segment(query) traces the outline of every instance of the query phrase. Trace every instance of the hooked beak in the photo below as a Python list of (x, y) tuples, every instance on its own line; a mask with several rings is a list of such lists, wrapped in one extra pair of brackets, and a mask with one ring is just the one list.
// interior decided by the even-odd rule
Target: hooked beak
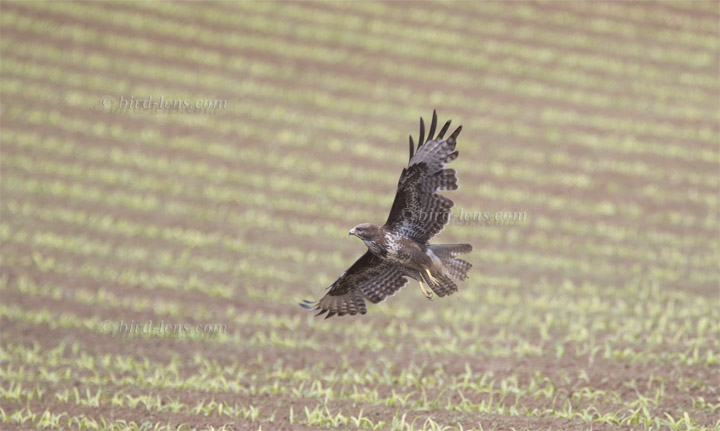
[(356, 233), (355, 228), (354, 228), (352, 229), (348, 232), (349, 237), (351, 235), (353, 235), (357, 236)]

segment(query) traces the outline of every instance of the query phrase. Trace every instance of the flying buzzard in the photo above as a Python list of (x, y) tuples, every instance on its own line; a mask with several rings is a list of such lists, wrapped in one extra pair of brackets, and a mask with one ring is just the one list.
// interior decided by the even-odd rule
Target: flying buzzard
[(452, 279), (465, 280), (472, 265), (456, 256), (472, 251), (471, 244), (431, 245), (427, 242), (445, 227), (449, 218), (454, 202), (436, 192), (443, 190), (454, 190), (458, 189), (455, 169), (443, 169), (446, 164), (457, 158), (456, 140), (463, 126), (458, 127), (447, 139), (443, 138), (452, 121), (448, 121), (434, 138), (438, 117), (434, 110), (427, 141), (425, 138), (425, 125), (421, 117), (418, 147), (414, 152), (413, 137), (409, 137), (410, 157), (408, 167), (403, 169), (398, 185), (396, 196), (386, 223), (382, 226), (365, 223), (355, 226), (348, 234), (358, 236), (367, 246), (369, 250), (347, 270), (330, 286), (327, 294), (318, 301), (304, 300), (300, 305), (306, 309), (319, 310), (318, 316), (327, 313), (326, 317), (361, 314), (367, 313), (365, 300), (378, 303), (393, 295), (405, 285), (408, 277), (417, 280), (425, 297), (432, 299), (432, 293), (425, 288), (423, 281), (440, 297), (451, 294), (458, 289)]

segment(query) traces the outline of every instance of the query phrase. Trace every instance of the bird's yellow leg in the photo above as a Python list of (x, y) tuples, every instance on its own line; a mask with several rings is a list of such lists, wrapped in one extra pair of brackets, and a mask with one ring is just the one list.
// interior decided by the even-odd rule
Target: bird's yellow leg
[(419, 280), (420, 287), (424, 296), (428, 299), (432, 299), (432, 295), (433, 295), (431, 291), (426, 290), (421, 280)]
[(425, 270), (427, 274), (430, 281), (428, 282), (431, 283), (434, 285), (439, 286), (440, 284), (439, 280), (432, 275), (429, 269), (426, 268)]

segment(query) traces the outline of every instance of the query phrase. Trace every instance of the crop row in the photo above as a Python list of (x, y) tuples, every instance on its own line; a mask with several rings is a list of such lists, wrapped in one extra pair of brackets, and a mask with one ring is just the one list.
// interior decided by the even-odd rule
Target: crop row
[[(284, 78), (268, 81), (268, 77), (272, 77), (272, 68), (257, 66), (257, 62), (253, 62), (254, 69), (241, 72), (246, 76), (240, 83), (229, 75), (223, 78), (217, 73), (208, 73), (199, 78), (193, 74), (184, 75), (178, 71), (173, 93), (179, 95), (177, 85), (184, 82), (188, 93), (198, 93), (199, 86), (204, 89), (204, 94), (222, 94), (225, 99), (240, 100), (254, 96), (272, 99), (281, 98), (285, 101), (302, 100), (310, 105), (330, 109), (331, 114), (350, 110), (359, 119), (359, 113), (372, 112), (381, 116), (382, 121), (405, 121), (410, 113), (389, 104), (400, 105), (407, 99), (409, 93), (400, 85), (389, 83), (386, 88), (378, 87), (383, 96), (383, 103), (352, 97), (328, 89), (343, 75), (337, 74), (317, 82), (317, 87), (310, 92), (298, 89), (283, 71)], [(557, 120), (562, 120), (557, 114), (566, 116), (572, 113), (578, 101), (584, 106), (587, 98), (598, 97), (571, 91), (565, 88), (543, 88), (534, 83), (516, 82), (500, 76), (496, 77), (489, 76), (478, 82), (474, 81), (472, 85), (487, 85), (489, 92), (514, 93), (520, 91), (523, 99), (540, 97), (543, 106), (550, 105), (551, 115), (543, 115), (543, 122), (552, 124)], [(607, 118), (607, 113), (584, 117), (586, 125), (623, 134), (631, 133), (662, 138), (711, 140), (715, 132), (709, 121), (703, 121), (694, 127), (681, 128), (664, 126), (667, 120), (658, 121), (657, 116), (629, 121), (615, 115)], [(98, 80), (96, 74), (88, 74), (87, 69), (68, 71), (68, 67), (75, 63), (59, 48), (53, 48), (52, 44), (43, 44), (30, 51), (32, 57), (53, 59), (53, 66), (33, 67), (24, 67), (22, 73), (31, 75), (43, 74), (43, 69), (52, 70), (63, 68), (63, 74), (52, 73), (49, 79), (76, 82), (97, 87), (105, 96), (113, 88)], [(163, 77), (170, 71), (177, 71), (177, 65), (149, 64), (145, 61), (126, 59), (120, 63), (101, 53), (75, 60), (89, 61), (93, 68), (109, 73), (124, 72), (120, 81), (112, 85), (124, 87), (124, 91), (118, 89), (118, 94), (126, 94), (130, 88), (126, 77), (137, 75), (145, 80)], [(510, 121), (515, 122), (518, 115), (527, 116), (526, 109), (514, 104), (501, 106), (469, 98), (459, 89), (442, 95), (443, 105), (451, 108), (456, 105), (458, 111), (463, 112), (468, 106), (479, 107), (478, 102), (486, 105), (485, 110), (494, 116), (494, 110)], [(12, 40), (12, 34), (8, 34), (9, 40), (4, 41), (8, 53), (19, 50), (27, 57), (29, 45), (21, 40)], [(149, 87), (145, 84), (133, 87), (133, 95), (170, 94), (166, 89)], [(711, 104), (698, 102), (688, 105), (699, 109), (698, 115), (709, 115), (709, 110), (696, 107)], [(382, 131), (382, 135), (386, 136), (394, 131), (384, 126), (380, 131), (377, 124), (370, 132)], [(642, 98), (643, 105), (633, 110), (643, 112), (657, 104), (649, 104)], [(86, 107), (95, 106), (100, 102), (96, 93), (94, 99), (85, 102)], [(570, 106), (556, 105), (569, 95)], [(230, 109), (241, 109), (244, 104), (228, 103)], [(355, 93), (366, 95), (368, 90), (356, 86)], [(618, 100), (609, 100), (604, 103), (616, 109)], [(354, 88), (339, 81), (336, 88)], [(492, 127), (493, 122), (485, 126), (478, 120), (480, 128)], [(2, 65), (8, 68), (13, 67), (14, 61)], [(257, 112), (248, 112), (245, 116), (258, 116)], [(81, 79), (74, 74), (89, 75)], [(523, 124), (532, 122), (532, 115)], [(325, 121), (325, 116), (314, 120)], [(345, 130), (348, 122), (346, 115)], [(188, 120), (187, 115), (182, 118)]]
[[(407, 31), (401, 24), (391, 28), (371, 25), (362, 38), (347, 38), (341, 36), (346, 29), (341, 20), (334, 25), (322, 25), (304, 20), (277, 20), (278, 15), (301, 16), (317, 18), (322, 15), (301, 7), (293, 14), (293, 5), (266, 13), (255, 14), (245, 6), (242, 38), (232, 36), (234, 27), (221, 28), (229, 17), (220, 13), (218, 19), (193, 12), (194, 21), (205, 21), (201, 28), (190, 22), (182, 22), (152, 13), (144, 16), (144, 22), (136, 22), (136, 26), (161, 36), (173, 35), (184, 39), (191, 44), (204, 43), (206, 48), (236, 48), (252, 49), (260, 45), (273, 54), (285, 47), (293, 47), (314, 61), (326, 61), (334, 56), (348, 57), (343, 51), (346, 47), (362, 58), (364, 51), (381, 59), (385, 56), (408, 61), (422, 59), (451, 65), (456, 69), (468, 68), (472, 69), (485, 68), (492, 70), (494, 64), (487, 60), (481, 63), (484, 52), (518, 57), (519, 62), (542, 64), (552, 60), (560, 62), (564, 66), (618, 74), (618, 81), (631, 76), (658, 77), (672, 69), (667, 63), (659, 67), (648, 60), (672, 62), (686, 70), (706, 68), (712, 65), (711, 50), (695, 51), (671, 48), (660, 50), (645, 47), (642, 57), (618, 57), (617, 49), (608, 56), (598, 56), (596, 52), (603, 52), (602, 47), (594, 47), (592, 56), (583, 50), (571, 51), (557, 47), (557, 42), (530, 48), (526, 40), (512, 41), (495, 37), (482, 37), (473, 46), (473, 56), (463, 50), (462, 44), (454, 43), (453, 38), (462, 37), (465, 42), (469, 35), (456, 33), (451, 29), (444, 29), (439, 35), (432, 31), (422, 32)], [(116, 8), (111, 15), (99, 8), (74, 8), (63, 5), (52, 8), (54, 13), (85, 18), (89, 15), (97, 22), (112, 24), (121, 30), (127, 27), (128, 18), (138, 16), (121, 8)], [(221, 57), (211, 50), (204, 60), (219, 64)], [(136, 39), (142, 39), (144, 44), (135, 49), (142, 50), (154, 41), (134, 34)], [(253, 46), (248, 43), (258, 35), (262, 44)], [(491, 29), (491, 26), (472, 26), (476, 29)], [(539, 74), (545, 79), (559, 74)], [(394, 44), (386, 44), (388, 37), (393, 37)], [(517, 74), (519, 69), (515, 69), (504, 73)], [(308, 50), (306, 44), (319, 49)], [(283, 55), (299, 55), (284, 52)], [(453, 49), (446, 49), (452, 43)], [(571, 39), (564, 35), (563, 40)]]
[[(675, 361), (710, 364), (720, 362), (720, 352), (713, 353), (719, 346), (711, 340), (720, 333), (720, 326), (707, 317), (713, 315), (712, 307), (699, 298), (691, 304), (679, 304), (675, 299), (665, 303), (654, 302), (630, 304), (623, 302), (614, 303), (598, 298), (540, 295), (524, 313), (515, 312), (525, 301), (516, 295), (509, 295), (493, 288), (486, 288), (479, 299), (469, 295), (467, 300), (480, 304), (473, 311), (453, 310), (437, 314), (424, 311), (412, 313), (404, 307), (390, 311), (397, 319), (408, 319), (413, 316), (418, 326), (399, 328), (393, 325), (380, 331), (385, 338), (403, 337), (394, 343), (394, 349), (403, 349), (410, 343), (431, 354), (501, 354), (536, 355), (548, 350), (562, 358), (565, 351), (575, 351), (575, 355), (598, 354), (606, 359)], [(319, 342), (311, 337), (300, 342), (290, 341), (299, 321), (270, 313), (267, 318), (249, 320), (249, 315), (231, 306), (226, 306), (223, 319), (234, 331), (230, 334), (223, 333), (212, 336), (215, 342), (249, 347), (258, 344), (298, 348), (311, 346)], [(147, 301), (140, 296), (137, 301), (122, 301), (114, 294), (45, 286), (39, 287), (27, 279), (17, 280), (17, 290), (27, 297), (45, 298), (49, 301), (71, 301), (80, 306), (100, 306), (105, 310), (115, 309), (135, 312), (148, 309)], [(58, 314), (54, 320), (46, 309), (35, 311), (8, 307), (3, 314), (12, 320), (27, 321), (37, 324), (81, 328), (102, 333), (102, 319), (98, 317), (82, 318), (71, 313)], [(219, 314), (198, 306), (187, 307), (179, 302), (165, 301), (154, 306), (155, 313), (179, 318), (200, 319)], [(540, 345), (528, 344), (524, 336), (502, 330), (493, 336), (479, 336), (477, 316), (491, 316), (482, 319), (488, 327), (510, 327), (531, 329), (538, 332)], [(317, 330), (345, 333), (346, 342), (337, 347), (340, 354), (344, 348), (368, 348), (364, 343), (357, 344), (359, 327), (327, 327), (319, 323)], [(438, 320), (452, 324), (452, 332), (447, 334), (423, 325)], [(393, 349), (392, 345), (379, 341), (372, 349)], [(376, 328), (367, 327), (362, 330), (369, 341)], [(268, 327), (275, 328), (265, 331), (271, 318), (280, 320)], [(677, 350), (667, 351), (666, 344), (672, 344)], [(135, 336), (163, 336), (154, 333)], [(616, 320), (615, 314), (626, 316)], [(131, 314), (140, 321), (141, 315)], [(190, 315), (180, 314), (185, 309)], [(514, 345), (508, 352), (508, 343)], [(243, 332), (252, 327), (249, 334)]]
[[(495, 378), (492, 372), (474, 373), (467, 364), (464, 372), (448, 375), (440, 369), (428, 370), (411, 363), (394, 374), (392, 365), (381, 367), (369, 363), (363, 368), (327, 373), (320, 369), (293, 370), (274, 363), (264, 379), (255, 379), (256, 374), (234, 367), (223, 368), (200, 356), (193, 357), (194, 366), (191, 372), (174, 357), (168, 364), (148, 361), (139, 362), (119, 355), (105, 355), (96, 363), (94, 358), (85, 354), (77, 344), (71, 347), (77, 351), (75, 358), (67, 358), (56, 355), (68, 347), (61, 345), (50, 351), (54, 356), (42, 358), (36, 348), (9, 346), (12, 355), (31, 360), (32, 368), (20, 369), (6, 368), (4, 374), (15, 381), (0, 392), (1, 399), (19, 402), (51, 396), (60, 402), (93, 407), (124, 407), (162, 412), (182, 412), (239, 418), (239, 414), (250, 410), (251, 404), (227, 402), (227, 392), (248, 396), (270, 395), (277, 396), (292, 395), (295, 400), (325, 400), (321, 405), (328, 406), (328, 402), (346, 400), (365, 404), (401, 407), (406, 411), (449, 410), (457, 412), (479, 412), (527, 416), (579, 418), (586, 422), (645, 425), (653, 423), (659, 415), (658, 408), (664, 405), (667, 389), (674, 384), (652, 375), (647, 382), (647, 395), (641, 392), (637, 381), (624, 385), (633, 389), (624, 399), (614, 390), (597, 390), (582, 384), (586, 376), (581, 370), (578, 380), (569, 388), (571, 380), (567, 378), (556, 381), (538, 373), (521, 382), (517, 377)], [(182, 389), (185, 394), (207, 391), (200, 382), (209, 382), (216, 394), (189, 405), (183, 398), (144, 394), (135, 390)], [(56, 385), (72, 381), (83, 384), (87, 389), (83, 392), (73, 389), (57, 389), (47, 395), (36, 383), (43, 383), (48, 379)], [(697, 397), (693, 406), (711, 412), (719, 410), (720, 405), (702, 404), (702, 398)], [(537, 400), (545, 400), (549, 406), (537, 408)], [(387, 395), (379, 395), (386, 386), (394, 389)], [(67, 370), (59, 375), (53, 369)], [(296, 414), (290, 413), (291, 422)], [(113, 389), (103, 391), (100, 387)]]

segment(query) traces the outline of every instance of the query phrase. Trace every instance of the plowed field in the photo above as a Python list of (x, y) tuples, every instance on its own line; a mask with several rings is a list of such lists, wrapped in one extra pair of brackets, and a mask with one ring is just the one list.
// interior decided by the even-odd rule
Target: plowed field
[[(44, 2), (7, 1), (0, 4), (0, 175), (0, 428), (4, 430), (302, 430), (307, 429), (424, 430), (695, 430), (720, 428), (719, 155), (719, 5), (715, 1), (613, 2)], [(296, 305), (302, 299), (316, 299), (367, 248), (347, 231), (361, 222), (384, 223), (407, 155), (407, 135), (417, 136), (420, 115), (428, 121), (433, 111), (463, 127), (455, 163), (461, 189), (444, 194), (455, 201), (455, 216), (434, 243), (472, 243), (470, 277), (455, 295), (427, 302), (414, 282), (364, 316), (317, 319)]]

